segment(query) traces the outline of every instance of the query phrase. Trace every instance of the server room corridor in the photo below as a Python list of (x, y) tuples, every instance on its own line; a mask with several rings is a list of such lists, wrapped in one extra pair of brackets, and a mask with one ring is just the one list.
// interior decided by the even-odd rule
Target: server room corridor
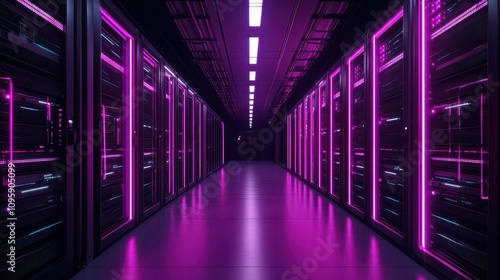
[(306, 185), (302, 181), (272, 162), (232, 162), (190, 190), (124, 237), (94, 260), (90, 265), (75, 276), (73, 280), (96, 279), (114, 279), (121, 280), (144, 279), (218, 279), (258, 280), (277, 279), (364, 279), (379, 280), (402, 279), (435, 279), (432, 275), (379, 235), (342, 209)]

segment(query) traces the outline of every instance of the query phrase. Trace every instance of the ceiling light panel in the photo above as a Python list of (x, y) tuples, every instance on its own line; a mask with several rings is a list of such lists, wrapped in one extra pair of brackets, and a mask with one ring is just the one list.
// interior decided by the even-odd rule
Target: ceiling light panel
[(249, 50), (250, 60), (250, 64), (257, 64), (258, 51), (259, 43), (259, 37), (250, 37), (249, 40)]
[(256, 71), (250, 71), (249, 74), (249, 80), (251, 81), (255, 81), (256, 79)]
[(260, 27), (261, 23), (262, 12), (262, 8), (263, 0), (249, 0), (249, 26), (252, 27)]

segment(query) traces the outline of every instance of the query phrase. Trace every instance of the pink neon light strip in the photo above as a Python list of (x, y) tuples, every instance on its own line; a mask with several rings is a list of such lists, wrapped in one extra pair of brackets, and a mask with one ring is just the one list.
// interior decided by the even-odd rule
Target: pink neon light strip
[(379, 72), (381, 72), (385, 70), (398, 62), (403, 59), (404, 55), (405, 54), (401, 53), (390, 61), (385, 64), (379, 68)]
[(155, 92), (155, 88), (151, 85), (147, 83), (144, 81), (143, 84), (143, 86), (147, 89), (152, 92)]
[(133, 158), (133, 126), (134, 122), (133, 113), (133, 55), (133, 49), (134, 39), (121, 25), (117, 23), (109, 13), (101, 7), (100, 9), (101, 15), (101, 19), (112, 27), (124, 40), (128, 41), (127, 73), (125, 73), (128, 83), (128, 98), (129, 116), (128, 131), (129, 135), (128, 140), (128, 149), (129, 153), (128, 156), (129, 160), (128, 173), (128, 180), (127, 184), (128, 188), (128, 196), (129, 201), (128, 208), (128, 217), (130, 221), (134, 218), (133, 213), (134, 212), (133, 203), (134, 199), (133, 194), (133, 175), (134, 171), (133, 166), (134, 159)]
[(101, 53), (101, 59), (107, 63), (114, 68), (122, 73), (124, 73), (124, 67), (120, 65), (114, 61), (106, 55), (103, 53)]
[(433, 33), (432, 32), (431, 39), (434, 39), (463, 21), (472, 15), (488, 5), (488, 1), (487, 0), (483, 0), (483, 1), (477, 3), (460, 15), (456, 17), (445, 25)]
[(21, 4), (51, 24), (57, 28), (62, 31), (64, 31), (64, 25), (51, 16), (46, 12), (31, 2), (26, 0), (17, 0), (17, 2)]
[(151, 55), (150, 53), (145, 50), (143, 50), (143, 57), (146, 62), (152, 66), (153, 66), (153, 68), (157, 67), (158, 63), (158, 60)]
[[(378, 48), (378, 40), (380, 36), (386, 32), (397, 22), (402, 18), (404, 12), (402, 8), (397, 14), (393, 16), (390, 20), (375, 33), (372, 38), (372, 116), (372, 219), (378, 222), (379, 206), (378, 187), (379, 187), (377, 175), (378, 165), (379, 159), (377, 158), (379, 135), (378, 125), (380, 117), (377, 108), (379, 96), (379, 90), (377, 85), (379, 72), (384, 70), (403, 58), (403, 52), (398, 56), (379, 68), (378, 61), (378, 56), (376, 52)], [(385, 227), (394, 232), (392, 229), (383, 224), (381, 224)]]
[[(420, 32), (421, 36), (420, 40), (421, 56), (421, 72), (420, 76), (421, 82), (420, 104), (421, 108), (420, 116), (421, 128), (421, 139), (422, 147), (426, 147), (426, 111), (427, 75), (426, 63), (427, 55), (427, 32), (426, 17), (425, 0), (421, 0), (420, 3), (420, 20), (421, 28)], [(422, 250), (426, 250), (427, 242), (426, 230), (427, 226), (426, 215), (427, 202), (426, 199), (426, 183), (427, 179), (426, 168), (427, 168), (426, 161), (426, 149), (422, 148), (420, 152), (421, 160), (422, 158), (420, 181), (420, 199), (421, 203), (420, 208), (420, 243), (419, 245)]]
[(105, 106), (103, 105), (101, 105), (102, 109), (102, 115), (103, 143), (103, 171), (102, 180), (104, 180), (106, 179), (106, 175), (107, 161), (106, 162), (107, 156), (106, 137), (106, 121), (105, 119), (106, 115)]
[[(181, 88), (181, 92), (179, 93), (183, 95), (183, 117), (182, 115), (183, 121), (183, 165), (182, 163), (183, 173), (182, 180), (183, 184), (181, 188), (185, 188), (186, 186), (186, 100), (187, 96), (185, 88)], [(182, 84), (181, 79), (177, 80)]]
[(314, 110), (314, 106), (313, 102), (314, 98), (314, 94), (313, 92), (309, 98), (309, 148), (310, 146), (309, 153), (309, 159), (311, 164), (309, 166), (309, 180), (312, 184), (314, 181), (314, 149), (313, 151), (314, 143)]
[(222, 164), (226, 163), (225, 162), (225, 148), (224, 144), (225, 145), (224, 141), (225, 135), (225, 126), (223, 121), (222, 124)]
[(321, 164), (323, 155), (322, 151), (321, 140), (322, 136), (321, 135), (321, 128), (322, 124), (321, 120), (322, 100), (323, 95), (322, 90), (324, 91), (324, 82), (320, 82), (319, 88), (317, 92), (317, 116), (318, 114), (317, 123), (317, 130), (316, 130), (318, 142), (317, 141), (318, 146), (318, 150), (317, 155), (318, 155), (317, 164), (316, 171), (317, 169), (317, 177), (318, 181), (317, 185), (320, 187), (324, 187), (326, 186), (322, 186), (321, 171)]
[(353, 88), (352, 81), (351, 65), (353, 60), (363, 53), (364, 49), (364, 46), (362, 46), (350, 57), (349, 57), (347, 65), (348, 67), (348, 150), (348, 200), (347, 202), (350, 206), (352, 201), (351, 199), (352, 181), (352, 122), (352, 92)]
[(356, 88), (363, 84), (365, 80), (364, 79), (365, 78), (360, 79), (359, 81), (355, 82), (353, 88)]

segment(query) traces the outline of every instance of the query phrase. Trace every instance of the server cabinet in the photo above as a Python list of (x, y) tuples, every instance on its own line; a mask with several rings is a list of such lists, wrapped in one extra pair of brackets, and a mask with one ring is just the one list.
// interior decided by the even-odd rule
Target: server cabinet
[(185, 97), (186, 98), (185, 107), (185, 161), (185, 177), (186, 186), (191, 186), (194, 182), (194, 155), (195, 157), (194, 148), (194, 100), (194, 93), (189, 90)]
[[(161, 198), (160, 178), (161, 172), (161, 160), (162, 156), (159, 147), (161, 144), (162, 136), (161, 132), (162, 116), (160, 113), (162, 101), (160, 79), (161, 66), (159, 63), (159, 55), (153, 55), (153, 52), (144, 46), (138, 51), (140, 65), (143, 67), (138, 67), (138, 80), (141, 85), (141, 98), (137, 101), (139, 110), (137, 120), (139, 142), (137, 154), (139, 171), (138, 178), (138, 207), (140, 215), (142, 219), (150, 215), (159, 209)], [(142, 43), (146, 46), (146, 41)]]
[(309, 153), (308, 151), (309, 156), (308, 161), (309, 169), (308, 173), (309, 177), (309, 182), (314, 185), (316, 182), (316, 174), (315, 170), (316, 168), (316, 163), (317, 147), (315, 147), (316, 139), (315, 127), (315, 123), (316, 97), (316, 93), (314, 90), (308, 97), (309, 101), (308, 119), (309, 123), (308, 124), (309, 129), (308, 134), (309, 134), (308, 145)]
[(362, 216), (366, 213), (367, 201), (367, 158), (366, 154), (367, 130), (367, 102), (365, 76), (365, 48), (363, 45), (347, 58), (347, 101), (348, 105), (347, 124), (348, 145), (347, 152), (348, 163), (347, 190), (347, 205), (349, 209), (353, 209), (355, 213)]
[(99, 42), (99, 52), (95, 55), (100, 57), (100, 71), (96, 71), (96, 78), (94, 84), (96, 88), (96, 110), (92, 112), (99, 112), (99, 122), (95, 125), (100, 135), (100, 158), (93, 166), (100, 166), (100, 174), (97, 172), (94, 194), (94, 226), (96, 241), (95, 248), (98, 252), (126, 231), (132, 227), (135, 221), (135, 203), (134, 196), (135, 190), (136, 162), (134, 153), (135, 117), (134, 81), (135, 61), (135, 39), (129, 30), (133, 30), (121, 17), (106, 6), (100, 8), (100, 33), (97, 42)]
[(202, 106), (201, 101), (197, 99), (195, 105), (196, 103), (195, 110), (195, 138), (194, 136), (195, 142), (195, 157), (194, 155), (195, 161), (195, 172), (194, 170), (195, 177), (195, 181), (199, 181), (202, 177), (202, 157), (201, 153), (202, 149)]
[(183, 191), (186, 187), (186, 102), (187, 88), (178, 80), (177, 104), (176, 119), (176, 135), (177, 135), (175, 143), (177, 152), (176, 169), (176, 184), (178, 191)]
[(297, 175), (298, 173), (299, 177), (303, 177), (304, 175), (303, 165), (304, 155), (303, 157), (304, 151), (304, 143), (303, 118), (303, 109), (302, 111), (303, 104), (298, 104), (300, 105), (296, 108), (298, 117), (297, 121), (298, 129), (298, 158), (298, 170)]
[(419, 247), (425, 256), (431, 256), (441, 271), (468, 278), (483, 279), (487, 276), (488, 250), (488, 212), (489, 188), (496, 188), (496, 182), (488, 182), (488, 173), (497, 171), (497, 165), (492, 171), (488, 169), (490, 145), (497, 145), (488, 141), (490, 125), (487, 117), (489, 112), (498, 110), (497, 104), (489, 102), (492, 81), (488, 75), (488, 43), (495, 43), (488, 40), (488, 28), (499, 28), (488, 24), (488, 0), (460, 1), (438, 1), (418, 0), (420, 38), (419, 71), (420, 86), (419, 91), (419, 120), (422, 163), (419, 167)]
[(297, 109), (296, 107), (293, 111), (292, 120), (292, 154), (293, 152), (292, 163), (293, 171), (296, 175), (298, 171), (298, 166), (299, 142), (298, 121)]
[[(0, 165), (2, 178), (0, 224), (0, 279), (17, 279), (29, 277), (62, 277), (72, 269), (74, 256), (73, 251), (73, 238), (74, 224), (73, 220), (74, 166), (70, 160), (75, 154), (73, 139), (67, 137), (73, 126), (73, 69), (69, 59), (73, 56), (73, 33), (67, 33), (74, 27), (73, 18), (69, 16), (74, 12), (73, 1), (69, 1), (63, 5), (58, 4), (41, 6), (29, 1), (1, 1), (0, 7), (0, 110), (2, 117), (0, 123)], [(7, 238), (15, 231), (15, 239)]]
[(162, 120), (162, 129), (163, 133), (162, 138), (162, 151), (158, 151), (163, 153), (163, 163), (161, 167), (162, 173), (163, 203), (165, 204), (174, 198), (176, 194), (174, 178), (175, 171), (174, 164), (175, 163), (173, 150), (175, 138), (174, 128), (175, 124), (174, 115), (175, 86), (175, 76), (172, 70), (170, 70), (167, 66), (163, 66), (163, 82), (162, 84), (163, 90), (161, 99), (162, 101), (160, 113)]
[(370, 66), (371, 80), (370, 86), (372, 107), (371, 112), (371, 169), (372, 208), (371, 216), (375, 226), (402, 245), (407, 217), (405, 209), (406, 205), (407, 182), (404, 169), (404, 163), (407, 151), (406, 143), (407, 117), (407, 99), (404, 90), (404, 63), (403, 10), (401, 9), (384, 25), (372, 35), (371, 40)]
[(341, 193), (341, 187), (344, 182), (342, 174), (343, 170), (342, 159), (344, 155), (342, 147), (343, 147), (343, 115), (345, 111), (343, 110), (341, 94), (342, 91), (341, 86), (341, 68), (337, 67), (333, 71), (329, 76), (329, 92), (330, 114), (330, 125), (329, 130), (331, 136), (329, 146), (330, 144), (330, 168), (329, 176), (330, 184), (330, 194), (332, 198), (338, 202), (340, 201)]
[(318, 93), (317, 116), (317, 136), (318, 158), (317, 164), (318, 176), (318, 188), (325, 192), (328, 192), (330, 188), (330, 136), (330, 107), (331, 109), (326, 81), (321, 81), (318, 86), (317, 95)]
[(303, 179), (307, 181), (309, 180), (309, 165), (310, 141), (309, 143), (310, 139), (309, 133), (310, 135), (309, 116), (309, 99), (306, 97), (303, 102), (302, 110), (302, 114), (303, 118), (302, 117), (303, 124), (302, 129), (303, 127), (303, 161), (302, 159), (303, 165)]

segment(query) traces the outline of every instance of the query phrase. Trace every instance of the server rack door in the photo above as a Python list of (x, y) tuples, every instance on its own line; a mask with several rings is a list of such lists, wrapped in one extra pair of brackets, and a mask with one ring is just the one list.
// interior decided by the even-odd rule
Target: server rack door
[(318, 163), (318, 187), (326, 192), (330, 187), (330, 152), (330, 140), (329, 142), (330, 132), (329, 128), (330, 122), (330, 107), (329, 96), (327, 91), (326, 82), (322, 81), (318, 87), (318, 122), (317, 127), (318, 135), (317, 139), (318, 139), (319, 156)]
[(293, 170), (296, 175), (298, 172), (298, 166), (299, 142), (300, 144), (299, 137), (299, 132), (297, 108), (295, 108), (293, 112), (293, 159)]
[[(0, 241), (0, 279), (17, 279), (29, 277), (39, 277), (43, 274), (48, 273), (57, 277), (62, 277), (72, 269), (73, 232), (72, 215), (72, 203), (73, 173), (68, 164), (66, 154), (66, 148), (70, 148), (67, 137), (68, 114), (73, 114), (71, 101), (73, 97), (72, 84), (66, 82), (72, 79), (72, 69), (67, 62), (72, 42), (69, 41), (72, 35), (66, 33), (71, 22), (67, 16), (73, 8), (73, 2), (68, 2), (66, 6), (59, 7), (57, 12), (46, 6), (39, 6), (28, 1), (1, 1), (0, 6), (0, 77), (0, 109), (2, 116), (0, 123), (0, 163), (2, 182), (0, 205), (1, 232)], [(14, 232), (15, 239), (7, 238)], [(15, 263), (7, 263), (13, 259)]]
[(310, 139), (309, 134), (310, 130), (309, 119), (309, 100), (310, 99), (306, 98), (303, 103), (303, 110), (302, 114), (303, 118), (303, 178), (306, 180), (310, 179), (309, 178), (309, 162), (310, 142), (309, 144)]
[(186, 99), (186, 87), (179, 85), (178, 90), (177, 102), (176, 127), (177, 131), (176, 135), (177, 157), (176, 167), (177, 173), (176, 171), (177, 189), (180, 191), (186, 188), (186, 151), (185, 153), (186, 146)]
[(101, 86), (99, 94), (101, 119), (100, 126), (100, 131), (102, 139), (101, 152), (101, 174), (99, 188), (96, 193), (100, 202), (100, 213), (96, 213), (100, 226), (101, 248), (107, 245), (123, 231), (125, 227), (130, 225), (134, 218), (134, 173), (135, 169), (134, 165), (133, 146), (134, 122), (133, 90), (134, 84), (133, 78), (134, 60), (134, 39), (122, 25), (112, 16), (105, 9), (101, 8), (101, 32), (100, 36), (101, 50)]
[(286, 164), (286, 168), (290, 170), (291, 168), (291, 164), (292, 144), (292, 136), (291, 138), (292, 131), (291, 127), (292, 127), (291, 115), (289, 115), (287, 116), (286, 127), (286, 134), (287, 132), (286, 139), (286, 153), (287, 159)]
[(188, 94), (186, 94), (186, 104), (185, 111), (186, 119), (185, 128), (186, 126), (185, 133), (186, 133), (185, 142), (186, 147), (185, 148), (186, 153), (185, 154), (185, 176), (186, 186), (191, 185), (194, 181), (194, 133), (193, 135), (194, 129), (194, 96), (192, 92), (188, 90)]
[(194, 171), (195, 181), (199, 181), (201, 178), (201, 135), (202, 135), (201, 131), (202, 127), (201, 116), (201, 102), (198, 100), (196, 100), (195, 111), (195, 116), (194, 120), (195, 138), (194, 136), (195, 144), (194, 143), (195, 151), (195, 161), (194, 165), (195, 167)]
[(142, 150), (139, 150), (139, 161), (142, 162), (140, 169), (142, 173), (140, 176), (141, 196), (140, 194), (142, 215), (146, 215), (160, 208), (160, 180), (159, 173), (161, 164), (158, 146), (160, 144), (161, 136), (160, 124), (162, 115), (160, 113), (161, 97), (159, 89), (160, 66), (158, 59), (153, 56), (148, 50), (143, 49), (142, 54), (142, 67), (138, 69), (142, 75), (142, 83), (141, 114), (138, 118), (138, 127), (140, 132), (141, 144)]
[(431, 256), (445, 267), (449, 268), (451, 275), (460, 274), (465, 277), (483, 279), (487, 276), (488, 202), (488, 169), (489, 147), (497, 143), (488, 143), (488, 112), (497, 109), (495, 104), (488, 102), (489, 93), (488, 88), (493, 81), (488, 77), (488, 28), (495, 28), (488, 25), (488, 0), (460, 1), (433, 1), (419, 0), (421, 45), (420, 62), (420, 137), (423, 161), (419, 169), (419, 207), (419, 247), (427, 255)]
[(163, 165), (161, 169), (163, 170), (162, 182), (164, 203), (170, 201), (175, 195), (175, 185), (173, 181), (174, 168), (173, 163), (175, 162), (173, 158), (173, 145), (175, 140), (173, 131), (174, 123), (173, 113), (174, 111), (173, 106), (174, 102), (173, 101), (175, 94), (175, 80), (174, 76), (168, 68), (164, 66), (165, 74), (164, 72), (163, 93), (162, 98), (163, 102), (162, 107), (162, 114), (163, 120), (162, 124), (163, 130), (163, 143), (162, 147), (163, 151)]
[(206, 142), (207, 142), (206, 149), (207, 158), (205, 163), (207, 167), (207, 174), (211, 173), (212, 169), (212, 133), (213, 135), (212, 128), (212, 114), (209, 112), (207, 112), (207, 122), (206, 120), (207, 125)]
[(403, 38), (403, 11), (402, 9), (394, 16), (372, 36), (371, 45), (371, 96), (372, 100), (371, 137), (372, 176), (371, 180), (372, 196), (372, 218), (376, 225), (388, 230), (388, 234), (402, 242), (405, 222), (405, 194), (407, 190), (404, 169), (406, 134), (406, 121), (405, 117), (406, 105), (406, 98), (403, 89), (404, 74), (403, 63), (404, 59)]
[(341, 68), (336, 68), (329, 77), (330, 90), (329, 94), (330, 102), (330, 130), (331, 134), (330, 145), (330, 154), (331, 158), (330, 173), (330, 193), (335, 199), (340, 199), (342, 181), (342, 168), (341, 159), (343, 155), (342, 150), (342, 139), (343, 135), (342, 130), (342, 126), (343, 120), (342, 115), (343, 113), (341, 100)]
[(301, 103), (297, 109), (297, 113), (299, 116), (297, 125), (298, 127), (297, 132), (298, 130), (298, 142), (297, 144), (299, 153), (297, 158), (298, 168), (298, 174), (300, 177), (304, 176), (304, 168), (303, 170), (304, 162), (304, 134), (302, 118), (302, 105)]
[(309, 109), (308, 114), (309, 114), (308, 118), (309, 122), (309, 140), (308, 138), (309, 157), (308, 161), (309, 167), (309, 171), (308, 173), (309, 177), (309, 181), (311, 184), (315, 184), (316, 180), (315, 176), (316, 174), (315, 170), (316, 166), (316, 152), (318, 147), (315, 146), (316, 141), (315, 140), (316, 133), (315, 132), (315, 122), (316, 98), (316, 94), (314, 91), (309, 97)]
[(348, 59), (347, 64), (348, 72), (347, 70), (348, 110), (348, 166), (349, 170), (348, 177), (347, 204), (357, 211), (357, 214), (364, 214), (366, 209), (367, 200), (366, 179), (366, 167), (366, 134), (367, 136), (366, 122), (367, 112), (365, 86), (365, 48), (361, 47), (353, 54)]

